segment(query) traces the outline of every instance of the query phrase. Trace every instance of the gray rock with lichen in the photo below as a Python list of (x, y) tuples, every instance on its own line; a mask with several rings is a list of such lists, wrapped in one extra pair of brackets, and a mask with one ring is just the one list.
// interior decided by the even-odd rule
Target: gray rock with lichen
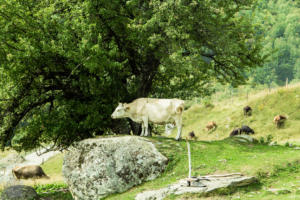
[(162, 155), (155, 147), (153, 144), (146, 139), (134, 136), (126, 136), (122, 137), (118, 137), (95, 139), (90, 139), (84, 140), (71, 147), (65, 155), (63, 166), (63, 174), (71, 192), (75, 200), (97, 200), (107, 196), (110, 194), (123, 192), (136, 185), (140, 184), (144, 181), (155, 179), (158, 176), (163, 172), (167, 164), (167, 158)]
[(1, 195), (0, 199), (3, 200), (35, 200), (39, 199), (39, 197), (35, 190), (32, 187), (23, 185), (14, 185), (16, 186), (11, 186), (5, 189), (4, 190)]

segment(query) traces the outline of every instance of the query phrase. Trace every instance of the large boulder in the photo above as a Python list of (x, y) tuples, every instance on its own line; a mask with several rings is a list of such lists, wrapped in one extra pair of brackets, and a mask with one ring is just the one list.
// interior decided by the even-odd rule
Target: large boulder
[(5, 189), (4, 190), (1, 195), (1, 200), (38, 200), (39, 198), (38, 194), (36, 192), (33, 187), (22, 185), (14, 185), (16, 186), (11, 186)]
[(110, 194), (123, 192), (145, 181), (154, 179), (163, 172), (167, 164), (167, 158), (160, 153), (151, 142), (143, 138), (135, 136), (125, 136), (123, 137), (118, 137), (83, 140), (72, 147), (65, 154), (63, 166), (63, 174), (71, 192), (75, 200), (98, 200)]

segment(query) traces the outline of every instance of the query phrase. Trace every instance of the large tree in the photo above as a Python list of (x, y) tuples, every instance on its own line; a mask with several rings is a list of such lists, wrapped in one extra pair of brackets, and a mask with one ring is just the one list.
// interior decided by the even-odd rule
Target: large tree
[(251, 8), (252, 0), (205, 0), (201, 1), (187, 0), (117, 0), (113, 1), (99, 0), (1, 0), (0, 5), (0, 71), (1, 79), (0, 126), (1, 148), (11, 141), (17, 149), (28, 149), (51, 142), (61, 149), (76, 141), (106, 132), (111, 126), (110, 114), (118, 101), (130, 101), (138, 97), (176, 97), (187, 98), (191, 96), (199, 96), (208, 92), (210, 81), (228, 82), (235, 85), (245, 82), (244, 72), (262, 63), (261, 45), (256, 33), (256, 28), (251, 24), (247, 9)]

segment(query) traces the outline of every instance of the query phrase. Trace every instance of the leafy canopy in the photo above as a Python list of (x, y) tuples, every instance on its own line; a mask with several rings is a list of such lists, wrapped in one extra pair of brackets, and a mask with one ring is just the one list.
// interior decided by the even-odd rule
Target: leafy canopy
[(145, 1), (139, 0), (118, 0), (112, 1), (96, 0), (3, 0), (0, 3), (0, 71), (1, 79), (0, 126), (1, 148), (11, 142), (16, 149), (30, 149), (51, 142), (58, 148), (65, 148), (75, 141), (101, 134), (111, 128), (110, 115), (118, 101), (130, 101), (135, 98), (148, 96), (169, 98), (174, 97), (186, 98), (210, 94), (209, 85), (212, 81), (227, 82), (237, 86), (245, 81), (245, 71), (262, 64), (263, 60), (260, 51), (262, 47), (256, 33), (257, 27), (251, 25), (249, 11), (253, 2), (249, 0), (238, 1), (228, 0), (217, 1), (213, 0), (168, 0), (164, 1), (156, 0)]
[(252, 20), (256, 23), (262, 24), (263, 28), (260, 33), (264, 37), (263, 44), (264, 45), (263, 52), (273, 52), (269, 58), (268, 62), (265, 62), (263, 68), (258, 68), (253, 72), (254, 82), (262, 84), (266, 84), (270, 86), (271, 82), (274, 82), (281, 85), (285, 84), (286, 80), (300, 79), (299, 73), (300, 71), (300, 48), (299, 50), (300, 40), (299, 36), (300, 32), (300, 1), (286, 0), (271, 1), (269, 0), (258, 1), (254, 12), (255, 16)]

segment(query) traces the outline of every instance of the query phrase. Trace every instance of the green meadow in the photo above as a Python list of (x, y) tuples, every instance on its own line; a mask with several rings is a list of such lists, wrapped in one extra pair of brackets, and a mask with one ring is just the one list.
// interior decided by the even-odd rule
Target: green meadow
[[(243, 96), (236, 96), (230, 99), (209, 102), (209, 106), (200, 102), (192, 104), (184, 113), (183, 120), (184, 125), (183, 132), (184, 139), (191, 130), (195, 132), (197, 140), (190, 141), (192, 161), (192, 176), (212, 174), (219, 174), (240, 172), (246, 175), (257, 176), (258, 182), (246, 187), (227, 189), (204, 195), (194, 194), (187, 194), (179, 196), (173, 195), (165, 199), (169, 199), (233, 199), (300, 199), (300, 151), (296, 148), (300, 141), (300, 111), (300, 89), (297, 85), (286, 88), (280, 88), (270, 92), (263, 91), (250, 95), (248, 99)], [(107, 197), (106, 200), (129, 200), (134, 199), (135, 195), (143, 191), (162, 188), (188, 176), (188, 162), (186, 140), (177, 141), (173, 139), (177, 131), (175, 127), (170, 137), (166, 137), (162, 134), (149, 138), (156, 146), (169, 160), (168, 168), (160, 177), (152, 181), (146, 182), (120, 194), (115, 194)], [(62, 176), (63, 153), (45, 162), (42, 166), (44, 170), (51, 178), (24, 182), (25, 184), (33, 186), (43, 198), (56, 200), (63, 199), (72, 199)], [(257, 143), (243, 143), (228, 137), (232, 129), (246, 124), (255, 130), (253, 137), (257, 139)], [(284, 126), (278, 130), (273, 122), (273, 117), (278, 114), (282, 114), (288, 117)], [(246, 117), (242, 114), (244, 105), (249, 105), (253, 108), (252, 116)], [(215, 121), (218, 126), (216, 130), (208, 131), (204, 129), (208, 121)], [(276, 142), (281, 145), (270, 146), (269, 142)], [(9, 153), (5, 152), (0, 155), (4, 156)]]

